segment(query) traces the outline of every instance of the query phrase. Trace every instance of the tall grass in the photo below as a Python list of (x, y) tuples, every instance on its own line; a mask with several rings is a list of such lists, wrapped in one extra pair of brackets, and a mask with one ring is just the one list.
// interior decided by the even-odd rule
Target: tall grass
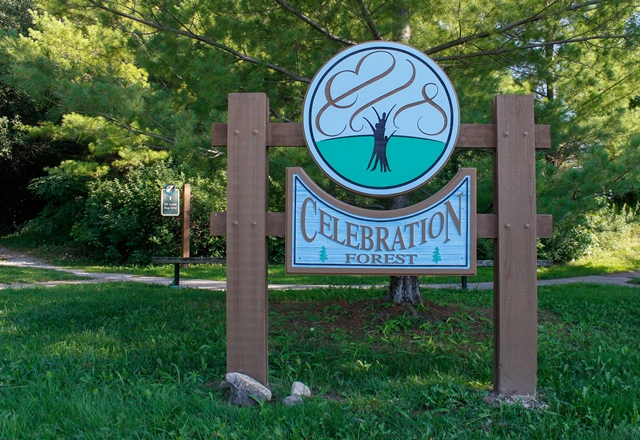
[[(0, 438), (203, 438), (311, 438), (315, 439), (460, 438), (573, 438), (640, 438), (640, 354), (636, 346), (640, 336), (640, 290), (634, 288), (573, 285), (540, 288), (539, 363), (539, 396), (550, 408), (531, 410), (517, 405), (493, 407), (482, 400), (492, 386), (492, 349), (491, 292), (423, 291), (429, 303), (417, 311), (428, 319), (416, 318), (376, 301), (383, 291), (341, 288), (300, 292), (274, 292), (270, 294), (270, 382), (275, 401), (252, 409), (231, 407), (217, 385), (225, 373), (225, 316), (224, 293), (112, 282), (108, 284), (23, 289), (0, 291)], [(314, 396), (295, 408), (279, 404), (294, 380), (301, 380), (311, 386)], [(447, 317), (429, 315), (436, 310), (447, 311)], [(362, 312), (354, 313), (355, 300), (362, 306)]]

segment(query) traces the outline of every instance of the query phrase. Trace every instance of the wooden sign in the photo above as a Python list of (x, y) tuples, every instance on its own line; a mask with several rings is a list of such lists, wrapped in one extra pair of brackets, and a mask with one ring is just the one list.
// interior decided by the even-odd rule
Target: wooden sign
[[(457, 149), (488, 149), (493, 152), (494, 214), (477, 214), (477, 236), (495, 240), (494, 277), (494, 392), (501, 395), (535, 395), (537, 380), (537, 323), (536, 238), (550, 238), (552, 233), (551, 216), (536, 214), (535, 150), (551, 148), (550, 126), (534, 126), (534, 100), (532, 95), (499, 95), (493, 101), (493, 123), (481, 125), (461, 125)], [(299, 147), (305, 144), (302, 123), (270, 123), (268, 98), (263, 94), (229, 94), (228, 123), (217, 123), (212, 125), (212, 146), (227, 146), (228, 162), (227, 213), (211, 213), (211, 235), (227, 236), (227, 372), (244, 372), (267, 386), (269, 361), (268, 336), (268, 273), (266, 236), (285, 236), (286, 213), (268, 212), (268, 147)]]
[(476, 271), (476, 194), (475, 169), (461, 169), (451, 182), (429, 199), (407, 208), (390, 211), (372, 211), (351, 206), (332, 197), (316, 185), (301, 168), (289, 168), (287, 179), (287, 234), (286, 247), (287, 273), (309, 273), (398, 274), (474, 275)]
[(423, 53), (405, 44), (382, 41), (373, 41), (350, 47), (334, 56), (318, 71), (309, 87), (304, 103), (303, 120), (305, 139), (312, 156), (320, 168), (338, 184), (354, 192), (375, 197), (387, 197), (412, 191), (431, 179), (447, 162), (454, 148), (458, 136), (460, 121), (457, 96), (449, 79), (436, 63)]

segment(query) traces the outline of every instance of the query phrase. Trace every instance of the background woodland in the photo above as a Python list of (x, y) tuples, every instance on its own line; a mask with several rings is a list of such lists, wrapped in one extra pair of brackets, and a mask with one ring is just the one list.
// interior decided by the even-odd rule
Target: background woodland
[[(116, 263), (147, 263), (154, 254), (177, 252), (179, 228), (175, 219), (162, 218), (158, 211), (160, 189), (167, 183), (192, 184), (194, 233), (192, 255), (224, 255), (224, 239), (208, 236), (208, 212), (226, 210), (226, 150), (210, 147), (210, 123), (226, 122), (227, 94), (237, 92), (265, 92), (270, 99), (272, 122), (300, 121), (304, 94), (313, 75), (333, 55), (352, 44), (375, 39), (403, 41), (431, 56), (447, 72), (457, 90), (464, 123), (491, 123), (491, 101), (497, 93), (525, 93), (535, 95), (536, 123), (552, 125), (552, 149), (537, 154), (538, 212), (554, 215), (554, 238), (539, 241), (539, 257), (568, 262), (602, 246), (610, 246), (635, 222), (640, 205), (640, 74), (639, 70), (640, 6), (633, 0), (550, 1), (476, 0), (449, 1), (377, 0), (251, 0), (0, 0), (0, 185), (4, 194), (0, 220), (0, 235), (20, 233), (48, 242), (68, 243), (93, 259)], [(270, 211), (284, 209), (284, 168), (302, 165), (329, 191), (347, 202), (372, 209), (384, 209), (385, 201), (357, 197), (337, 187), (318, 172), (305, 149), (271, 149)], [(460, 165), (477, 167), (479, 178), (478, 212), (491, 213), (491, 154), (485, 151), (457, 152), (446, 169), (433, 181), (408, 196), (412, 204), (437, 191)], [(281, 239), (270, 239), (272, 261), (282, 261)], [(492, 258), (492, 244), (480, 242), (479, 258)]]

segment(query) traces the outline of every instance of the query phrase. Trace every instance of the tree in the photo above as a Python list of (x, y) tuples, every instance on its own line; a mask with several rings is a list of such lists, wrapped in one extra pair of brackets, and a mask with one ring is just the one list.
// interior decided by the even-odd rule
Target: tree
[(29, 11), (35, 7), (33, 0), (0, 0), (0, 29), (11, 32), (25, 34), (32, 25), (32, 19)]
[[(575, 223), (575, 212), (585, 216), (620, 199), (632, 203), (637, 167), (632, 121), (638, 114), (628, 103), (638, 95), (637, 60), (639, 14), (637, 2), (594, 0), (574, 3), (562, 0), (521, 2), (464, 0), (456, 3), (447, 2), (334, 0), (330, 1), (243, 0), (167, 2), (163, 0), (40, 0), (39, 5), (51, 15), (43, 15), (30, 39), (9, 40), (11, 61), (10, 84), (55, 106), (59, 119), (49, 131), (88, 139), (94, 151), (111, 164), (141, 152), (161, 151), (214, 170), (223, 166), (222, 153), (208, 146), (208, 127), (212, 121), (224, 121), (226, 94), (238, 91), (265, 91), (269, 96), (274, 120), (298, 120), (307, 83), (324, 61), (340, 49), (370, 39), (404, 40), (429, 55), (446, 70), (458, 90), (463, 123), (491, 121), (490, 99), (498, 92), (536, 93), (537, 122), (553, 124), (553, 150), (540, 156), (539, 211), (553, 213), (565, 228)], [(478, 166), (481, 173), (489, 167), (482, 152), (456, 154), (452, 161)], [(374, 142), (373, 162), (385, 168), (384, 134)], [(411, 199), (420, 199), (432, 190), (426, 188), (410, 195)], [(299, 153), (278, 153), (278, 160), (286, 161)], [(478, 205), (487, 212), (492, 208), (484, 199)], [(358, 203), (376, 205), (380, 202), (364, 200)]]
[(324, 262), (329, 259), (327, 254), (326, 247), (324, 246), (322, 246), (320, 253), (320, 261)]
[(433, 261), (437, 264), (442, 259), (441, 256), (439, 248), (440, 247), (436, 247), (433, 254)]
[[(62, 153), (70, 153), (67, 149), (60, 145), (53, 146), (41, 139), (32, 139), (27, 136), (24, 130), (25, 125), (35, 124), (44, 119), (45, 107), (37, 105), (31, 97), (1, 79), (2, 75), (7, 72), (10, 64), (3, 55), (0, 65), (0, 187), (11, 188), (11, 195), (3, 200), (3, 208), (0, 212), (0, 234), (14, 233), (21, 224), (37, 215), (44, 205), (27, 188), (30, 181), (44, 174), (43, 167), (54, 166), (60, 162)], [(36, 6), (31, 0), (0, 0), (0, 35), (13, 36), (27, 33), (33, 22), (29, 9)]]
[(375, 108), (373, 108), (378, 118), (374, 128), (374, 125), (367, 119), (365, 119), (371, 128), (374, 136), (374, 146), (370, 161), (368, 162), (367, 170), (371, 169), (372, 171), (376, 170), (378, 163), (380, 163), (380, 172), (386, 172), (390, 170), (386, 153), (388, 141), (395, 132), (388, 135), (386, 135), (386, 122), (390, 116), (390, 112), (383, 112), (382, 117), (379, 114)]

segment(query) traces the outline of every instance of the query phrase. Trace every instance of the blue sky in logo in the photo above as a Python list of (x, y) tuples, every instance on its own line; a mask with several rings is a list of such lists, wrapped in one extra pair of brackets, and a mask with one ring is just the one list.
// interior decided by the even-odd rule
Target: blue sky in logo
[(311, 130), (314, 141), (356, 136), (371, 136), (376, 123), (386, 120), (385, 135), (423, 138), (447, 143), (451, 138), (452, 127), (457, 127), (458, 119), (457, 100), (454, 93), (441, 78), (444, 74), (430, 59), (408, 46), (390, 44), (383, 47), (364, 47), (359, 50), (337, 56), (324, 66), (317, 74), (311, 89), (312, 99), (307, 96), (305, 113), (307, 128)]

